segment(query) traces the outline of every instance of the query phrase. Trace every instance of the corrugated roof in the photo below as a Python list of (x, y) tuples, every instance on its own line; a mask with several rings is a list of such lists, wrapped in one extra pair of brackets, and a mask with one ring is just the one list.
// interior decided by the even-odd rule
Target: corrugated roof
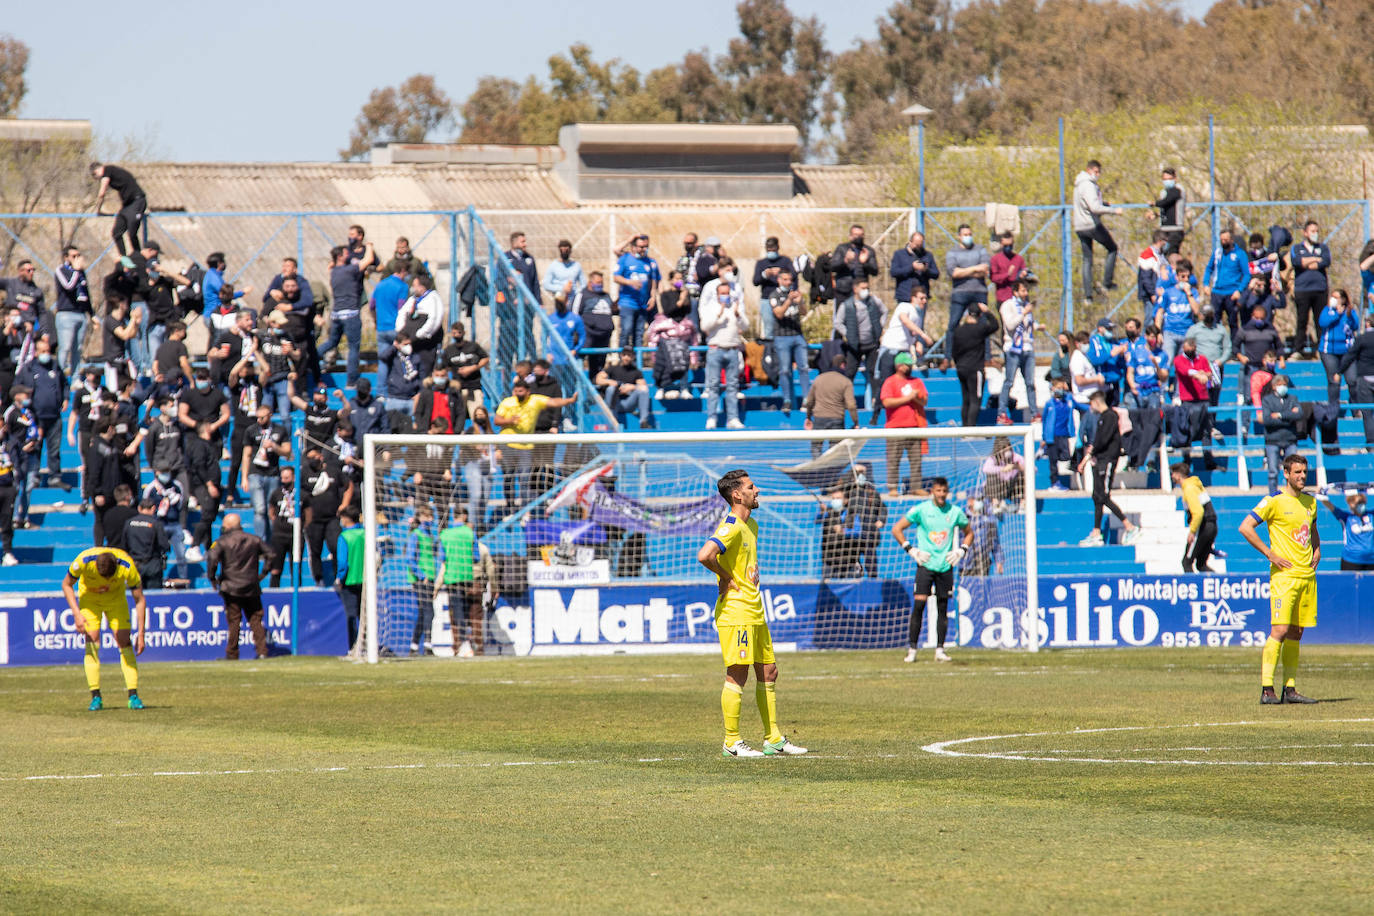
[(798, 204), (815, 207), (868, 207), (909, 206), (911, 202), (894, 200), (890, 192), (890, 176), (885, 168), (874, 166), (844, 166), (793, 164), (793, 171), (797, 185), (794, 199)]

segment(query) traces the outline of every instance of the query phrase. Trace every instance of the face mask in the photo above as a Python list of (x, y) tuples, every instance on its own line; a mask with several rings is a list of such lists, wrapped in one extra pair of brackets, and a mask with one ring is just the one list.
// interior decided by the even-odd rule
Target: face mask
[(1070, 350), (1070, 346), (1067, 344), (1060, 344), (1061, 353), (1067, 354)]
[(683, 283), (681, 280), (677, 280), (673, 282), (673, 288), (679, 290), (683, 288)]
[(1233, 242), (1222, 242), (1221, 245), (1222, 249), (1229, 252), (1234, 247)]
[(435, 376), (433, 382), (436, 387), (443, 387), (447, 386), (449, 382), (449, 378), (446, 376)]
[(720, 274), (720, 281), (727, 283), (733, 282), (735, 275), (732, 271), (727, 271)]
[(861, 235), (852, 239), (851, 244), (855, 247), (860, 248), (864, 247), (864, 236)]
[(859, 291), (858, 296), (860, 300), (866, 300), (870, 297), (870, 293), (867, 289)]
[(1318, 241), (1319, 235), (1315, 233), (1310, 233), (1307, 237), (1309, 242), (1315, 245)]
[(1134, 341), (1139, 338), (1139, 332), (1135, 330), (1127, 329), (1126, 332), (1126, 336), (1129, 340)]
[(1013, 246), (1009, 245), (1003, 245), (1001, 249), (1005, 256), (1009, 257), (1013, 256), (1014, 252)]
[(196, 380), (195, 387), (200, 391), (207, 391), (210, 386), (210, 382), (207, 380)]
[(262, 417), (258, 418), (258, 424), (260, 428), (265, 428), (269, 426), (271, 419), (270, 415), (264, 418)]
[(598, 293), (603, 292), (603, 286), (599, 283), (594, 284), (590, 284), (588, 288), (591, 292)]
[(1363, 500), (1359, 500), (1354, 503), (1352, 507), (1353, 512), (1358, 515), (1363, 515), (1366, 507), (1366, 502)]
[(401, 354), (407, 356), (411, 354), (413, 349), (411, 345), (405, 344), (406, 345), (401, 345), (397, 348)]
[(1343, 304), (1341, 300), (1337, 298), (1333, 297), (1329, 301), (1329, 306), (1335, 309), (1341, 308)]
[(828, 505), (831, 510), (838, 512), (843, 510), (844, 503), (842, 498), (837, 497), (829, 500)]
[(1206, 326), (1210, 327), (1215, 324), (1215, 315), (1204, 316), (1204, 322)]
[(317, 408), (325, 408), (327, 405), (327, 399), (317, 398), (313, 402)]
[(974, 243), (972, 236), (960, 236), (959, 239), (961, 245), (967, 249), (972, 247)]
[(160, 472), (155, 475), (160, 483), (166, 484), (171, 481), (172, 477), (170, 473)]
[(776, 260), (780, 257), (780, 253), (776, 251), (770, 251), (766, 253), (766, 258), (771, 261)]
[(855, 475), (855, 482), (861, 485), (866, 483), (867, 481), (866, 473), (860, 472)]
[(1251, 248), (1250, 254), (1252, 259), (1257, 260), (1261, 258), (1265, 253), (1263, 247)]
[(1163, 186), (1166, 190), (1174, 188), (1176, 185), (1176, 180), (1172, 179), (1163, 179)]
[(1265, 361), (1263, 365), (1264, 370), (1271, 373), (1275, 370), (1277, 364), (1271, 361)]
[(41, 364), (46, 365), (50, 364), (52, 361), (52, 355), (48, 353), (37, 354), (37, 359)]
[(15, 401), (16, 406), (20, 408), (21, 410), (26, 408), (28, 405), (28, 401), (25, 399), (20, 399)]
[(1053, 396), (1058, 399), (1064, 399), (1067, 395), (1067, 390), (1062, 388), (1055, 388), (1053, 391)]
[(313, 458), (308, 461), (308, 466), (313, 470), (319, 471), (323, 466), (323, 460), (318, 458)]
[(1289, 388), (1285, 385), (1276, 385), (1273, 389), (1274, 393), (1279, 397), (1283, 397), (1287, 395)]

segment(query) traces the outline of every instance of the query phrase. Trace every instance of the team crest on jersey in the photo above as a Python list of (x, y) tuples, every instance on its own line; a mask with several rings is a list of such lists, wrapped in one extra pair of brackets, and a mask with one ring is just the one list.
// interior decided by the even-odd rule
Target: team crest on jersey
[(739, 656), (741, 659), (745, 659), (747, 655), (747, 651), (744, 647), (739, 650)]
[(716, 531), (715, 536), (718, 538), (724, 538), (729, 531), (729, 525), (723, 523)]
[(1293, 539), (1296, 543), (1304, 547), (1310, 546), (1310, 527), (1307, 523), (1295, 528)]
[(949, 532), (945, 531), (930, 532), (930, 538), (933, 545), (937, 547), (943, 547), (948, 539)]

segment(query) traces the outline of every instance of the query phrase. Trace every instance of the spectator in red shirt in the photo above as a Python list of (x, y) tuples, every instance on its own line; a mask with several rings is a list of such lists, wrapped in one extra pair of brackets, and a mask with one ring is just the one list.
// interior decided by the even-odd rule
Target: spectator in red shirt
[[(1212, 376), (1211, 367), (1206, 357), (1198, 353), (1195, 338), (1185, 338), (1182, 349), (1175, 358), (1173, 365), (1177, 383), (1178, 396), (1188, 414), (1189, 442), (1202, 442), (1206, 446), (1205, 461), (1207, 470), (1215, 470), (1218, 466), (1210, 450), (1212, 420), (1209, 410), (1209, 396), (1208, 391)], [(1190, 461), (1190, 449), (1183, 448), (1180, 458), (1185, 462)]]
[[(880, 393), (881, 402), (887, 413), (885, 427), (889, 429), (900, 428), (919, 428), (928, 426), (925, 409), (928, 397), (927, 389), (921, 380), (912, 376), (913, 360), (910, 354), (902, 352), (895, 357), (895, 373), (884, 381)], [(921, 476), (922, 456), (929, 449), (926, 440), (913, 438), (888, 439), (886, 464), (889, 498), (901, 496), (900, 464), (903, 453), (907, 456), (909, 479), (906, 492), (912, 495), (924, 495)]]
[(1017, 281), (1028, 277), (1031, 274), (1023, 257), (1014, 251), (1014, 233), (1010, 230), (1004, 230), (999, 236), (1000, 248), (990, 257), (989, 268), (989, 277), (995, 288), (996, 300), (999, 304), (1011, 298)]

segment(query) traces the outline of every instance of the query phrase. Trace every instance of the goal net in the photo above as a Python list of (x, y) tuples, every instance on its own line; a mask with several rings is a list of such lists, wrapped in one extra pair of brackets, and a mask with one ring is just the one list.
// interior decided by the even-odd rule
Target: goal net
[[(891, 527), (923, 499), (935, 478), (944, 478), (974, 533), (971, 550), (956, 570), (946, 645), (1033, 649), (1037, 602), (1035, 586), (1034, 443), (1029, 427), (986, 429), (618, 433), (527, 436), (369, 436), (364, 444), (364, 517), (367, 545), (362, 634), (368, 660), (419, 655), (712, 651), (718, 646), (712, 611), (716, 593), (713, 577), (696, 560), (698, 550), (727, 513), (716, 483), (729, 469), (744, 468), (758, 486), (759, 566), (764, 603), (774, 643), (781, 648), (893, 648), (907, 643), (916, 566), (891, 536)], [(933, 597), (920, 645), (935, 645)]]

